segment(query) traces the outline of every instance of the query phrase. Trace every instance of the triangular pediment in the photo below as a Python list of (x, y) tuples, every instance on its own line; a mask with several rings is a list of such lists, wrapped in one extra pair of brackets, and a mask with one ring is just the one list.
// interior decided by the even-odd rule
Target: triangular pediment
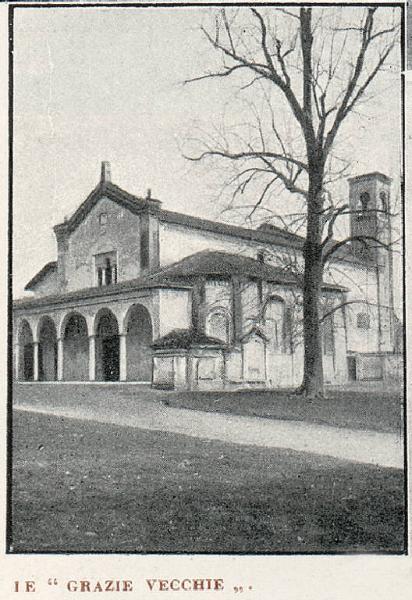
[(94, 208), (101, 199), (107, 198), (118, 205), (134, 214), (138, 214), (149, 209), (159, 209), (161, 202), (151, 198), (143, 198), (135, 196), (123, 190), (110, 182), (101, 182), (88, 196), (68, 220), (63, 223), (56, 225), (54, 229), (56, 233), (62, 232), (67, 233), (71, 233), (81, 224)]

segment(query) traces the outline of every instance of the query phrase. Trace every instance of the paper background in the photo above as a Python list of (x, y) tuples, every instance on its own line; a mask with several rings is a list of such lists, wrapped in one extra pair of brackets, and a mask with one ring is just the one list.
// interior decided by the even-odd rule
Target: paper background
[[(134, 583), (133, 593), (113, 594), (108, 597), (145, 599), (162, 597), (168, 594), (179, 599), (183, 596), (189, 600), (198, 596), (199, 592), (149, 592), (145, 578), (188, 578), (192, 577), (223, 578), (226, 586), (224, 592), (202, 592), (209, 596), (266, 600), (314, 600), (363, 599), (386, 600), (393, 597), (399, 600), (410, 599), (412, 595), (412, 562), (410, 557), (402, 556), (396, 557), (367, 555), (339, 556), (207, 556), (71, 555), (6, 555), (4, 549), (6, 514), (6, 426), (7, 370), (6, 366), (7, 332), (7, 226), (8, 166), (7, 115), (8, 87), (7, 4), (0, 4), (0, 75), (2, 79), (0, 93), (2, 144), (0, 148), (1, 187), (1, 201), (0, 238), (2, 246), (2, 262), (1, 281), (3, 292), (0, 302), (3, 318), (0, 322), (0, 329), (2, 344), (0, 385), (2, 401), (0, 405), (0, 465), (2, 476), (0, 534), (0, 598), (8, 599), (24, 596), (40, 599), (81, 598), (86, 594), (66, 592), (61, 584), (56, 588), (47, 584), (49, 578), (56, 578), (60, 583), (72, 579), (131, 579)], [(407, 126), (412, 120), (412, 70), (405, 78), (407, 98), (406, 105), (407, 135), (405, 156), (412, 155), (412, 128)], [(408, 197), (412, 191), (410, 181), (406, 177), (406, 264), (412, 265), (411, 247), (412, 233), (412, 222)], [(37, 592), (30, 594), (12, 592), (15, 580), (36, 580)], [(232, 588), (237, 585), (253, 588), (237, 595)], [(406, 295), (408, 323), (412, 316), (408, 304), (409, 294)], [(407, 267), (407, 285), (411, 267)]]

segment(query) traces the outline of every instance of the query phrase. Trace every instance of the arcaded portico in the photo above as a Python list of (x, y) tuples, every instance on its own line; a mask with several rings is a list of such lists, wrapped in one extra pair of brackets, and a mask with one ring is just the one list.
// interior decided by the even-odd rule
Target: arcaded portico
[[(15, 304), (15, 326), (14, 335), (15, 377), (22, 381), (125, 381), (152, 382), (152, 367), (151, 346), (154, 339), (169, 331), (164, 325), (160, 326), (159, 322), (164, 292), (161, 288), (152, 287), (144, 291), (137, 289), (123, 297), (110, 295), (108, 299), (105, 294), (108, 288), (102, 288), (100, 297), (86, 303), (84, 298), (79, 302), (61, 303), (62, 298), (49, 298), (48, 305), (44, 311), (36, 301), (24, 300)], [(174, 306), (175, 318), (179, 319), (178, 311), (181, 298), (188, 302), (188, 291), (184, 288), (173, 290)], [(188, 327), (188, 312), (182, 311), (180, 326)], [(170, 285), (167, 298), (170, 304)]]

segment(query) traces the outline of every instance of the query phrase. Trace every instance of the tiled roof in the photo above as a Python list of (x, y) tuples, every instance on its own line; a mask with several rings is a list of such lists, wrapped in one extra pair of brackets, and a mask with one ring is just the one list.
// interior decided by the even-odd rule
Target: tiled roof
[(251, 229), (174, 212), (161, 209), (161, 201), (151, 198), (145, 198), (132, 195), (111, 182), (100, 182), (68, 220), (55, 226), (55, 230), (69, 233), (75, 229), (103, 196), (107, 197), (133, 213), (138, 214), (147, 209), (154, 210), (160, 221), (231, 236), (263, 243), (277, 243), (282, 246), (287, 245), (296, 247), (302, 247), (304, 239), (298, 235), (287, 232), (277, 227), (269, 225), (256, 229)]
[(383, 182), (388, 183), (392, 182), (392, 179), (386, 175), (380, 172), (376, 171), (368, 173), (367, 173), (355, 176), (348, 179), (349, 182), (356, 181), (367, 180), (365, 179), (376, 178), (381, 179)]
[(99, 287), (86, 288), (74, 291), (35, 298), (23, 298), (14, 300), (13, 305), (15, 309), (60, 304), (76, 300), (95, 298), (110, 296), (119, 294), (123, 292), (146, 289), (159, 289), (163, 288), (170, 289), (190, 289), (190, 286), (180, 283), (155, 281), (147, 277), (140, 278), (105, 286)]
[(44, 265), (41, 269), (26, 285), (24, 289), (26, 290), (30, 290), (49, 273), (57, 270), (57, 263), (55, 260)]
[(176, 329), (156, 340), (152, 345), (153, 348), (158, 349), (188, 349), (197, 346), (211, 346), (219, 348), (226, 346), (223, 341), (208, 336), (201, 332), (190, 329)]
[[(298, 235), (284, 230), (272, 224), (264, 224), (256, 229), (251, 229), (174, 212), (162, 209), (160, 201), (152, 198), (135, 196), (108, 181), (103, 181), (98, 184), (85, 200), (67, 221), (56, 225), (54, 229), (56, 233), (69, 233), (74, 231), (96, 204), (100, 198), (107, 197), (133, 213), (138, 214), (146, 210), (153, 211), (158, 217), (161, 222), (169, 223), (209, 232), (264, 244), (291, 248), (302, 250), (305, 239)], [(336, 253), (336, 259), (347, 261), (365, 266), (365, 262), (356, 257), (349, 246), (340, 248)], [(25, 288), (29, 290), (52, 270), (57, 268), (57, 263), (53, 261), (46, 264), (28, 283)], [(330, 245), (334, 243), (332, 239)]]
[[(238, 254), (231, 254), (224, 252), (206, 250), (184, 258), (178, 262), (163, 268), (151, 276), (151, 280), (161, 282), (185, 280), (187, 281), (200, 276), (229, 278), (234, 275), (275, 283), (295, 285), (299, 282), (295, 277), (284, 269)], [(324, 283), (323, 289), (344, 290), (342, 286)]]
[(68, 220), (55, 226), (55, 230), (71, 232), (78, 226), (101, 198), (106, 197), (119, 204), (132, 212), (137, 214), (148, 208), (158, 209), (161, 204), (159, 200), (139, 197), (133, 195), (123, 190), (111, 182), (100, 182), (92, 191), (89, 195)]
[[(297, 280), (289, 273), (281, 268), (270, 265), (245, 256), (215, 251), (202, 251), (185, 258), (180, 261), (160, 269), (151, 275), (107, 286), (86, 288), (80, 290), (36, 298), (24, 298), (14, 301), (13, 305), (16, 309), (65, 303), (74, 300), (103, 297), (118, 294), (123, 292), (144, 289), (190, 289), (193, 279), (200, 276), (229, 278), (236, 274), (251, 279), (289, 285), (297, 285)], [(323, 290), (343, 291), (347, 289), (338, 285), (324, 283)]]
[[(305, 238), (294, 233), (288, 232), (272, 224), (263, 224), (258, 229), (253, 229), (210, 220), (162, 209), (160, 201), (152, 198), (135, 196), (127, 192), (111, 182), (100, 182), (68, 220), (55, 226), (56, 233), (61, 232), (69, 233), (75, 229), (103, 196), (107, 197), (133, 213), (138, 214), (145, 210), (149, 210), (155, 213), (161, 222), (174, 224), (200, 230), (264, 244), (272, 244), (276, 246), (287, 247), (302, 250)], [(363, 265), (365, 261), (360, 261), (351, 251), (351, 247), (343, 247), (336, 254), (336, 259), (343, 260)]]
[(300, 236), (284, 231), (277, 227), (273, 226), (263, 226), (257, 229), (251, 229), (220, 222), (207, 220), (202, 218), (192, 216), (161, 209), (158, 214), (160, 221), (180, 225), (194, 229), (236, 237), (242, 239), (259, 243), (272, 244), (283, 246), (292, 247), (298, 249), (303, 247), (304, 239)]

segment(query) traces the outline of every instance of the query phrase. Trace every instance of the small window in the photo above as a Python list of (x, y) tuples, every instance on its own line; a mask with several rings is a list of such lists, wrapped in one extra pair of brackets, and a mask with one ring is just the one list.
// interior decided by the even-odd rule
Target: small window
[(364, 192), (360, 194), (360, 198), (361, 208), (362, 211), (366, 211), (368, 209), (368, 205), (370, 201), (370, 195), (368, 192)]
[(366, 313), (358, 313), (357, 318), (357, 328), (366, 330), (370, 328), (370, 318), (368, 314)]
[(208, 315), (206, 322), (206, 334), (211, 337), (221, 340), (226, 343), (230, 342), (229, 341), (229, 325), (227, 316), (224, 312), (220, 311), (214, 311)]
[(116, 251), (100, 254), (95, 256), (95, 275), (97, 284), (99, 287), (112, 284), (117, 283), (117, 260)]
[(387, 196), (385, 192), (383, 191), (381, 191), (379, 197), (380, 195), (381, 209), (382, 211), (386, 212), (388, 208)]
[(103, 226), (107, 224), (107, 222), (108, 218), (107, 213), (101, 213), (99, 216), (99, 222), (100, 226)]

